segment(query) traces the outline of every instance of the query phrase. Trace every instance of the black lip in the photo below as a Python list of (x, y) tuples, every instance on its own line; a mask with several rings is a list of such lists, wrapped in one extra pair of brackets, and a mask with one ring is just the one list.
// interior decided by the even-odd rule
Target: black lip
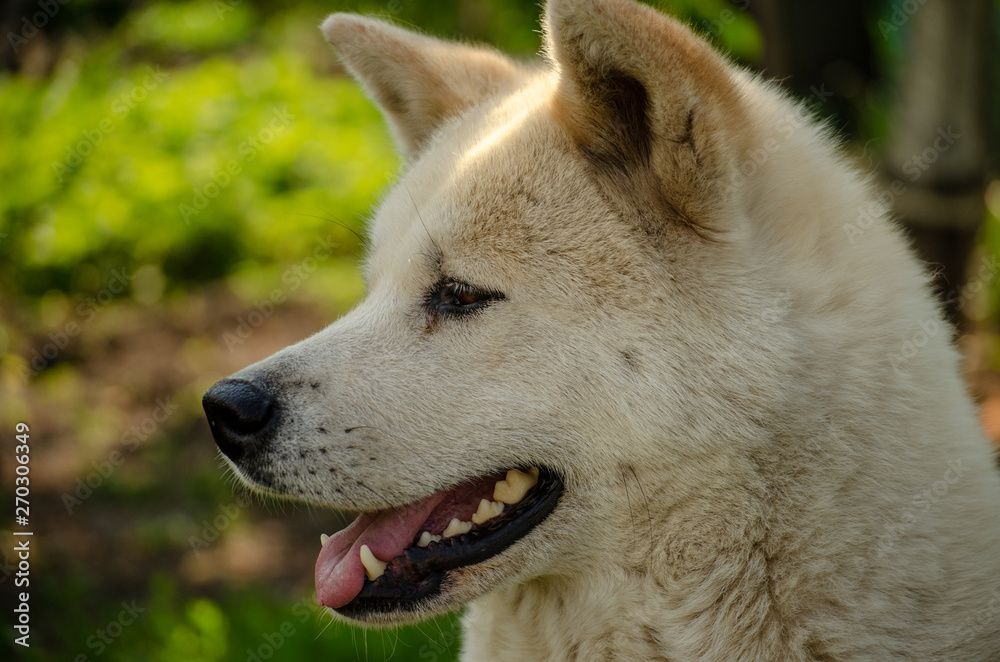
[(563, 481), (551, 471), (540, 469), (538, 483), (524, 499), (487, 526), (424, 548), (413, 546), (406, 549), (402, 555), (391, 560), (382, 576), (373, 581), (366, 578), (361, 591), (350, 603), (334, 610), (343, 616), (360, 620), (368, 615), (415, 611), (421, 603), (440, 591), (442, 581), (447, 571), (481, 562), (500, 553), (525, 536), (554, 510), (564, 490)]

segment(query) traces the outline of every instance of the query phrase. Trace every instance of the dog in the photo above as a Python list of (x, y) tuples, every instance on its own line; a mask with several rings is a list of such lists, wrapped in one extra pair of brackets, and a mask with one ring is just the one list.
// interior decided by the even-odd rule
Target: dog
[(353, 525), (324, 539), (315, 570), (318, 601), (346, 621), (378, 627), (413, 622), (465, 606), (463, 660), (1000, 660), (1000, 479), (960, 375), (959, 357), (923, 270), (867, 180), (838, 149), (836, 138), (776, 86), (734, 65), (676, 20), (630, 0), (549, 0), (543, 12), (544, 56), (537, 64), (519, 63), (489, 48), (442, 41), (365, 17), (334, 13), (321, 30), (383, 112), (407, 162), (372, 217), (364, 301), (330, 327), (212, 386), (203, 401), (216, 443), (246, 483), (266, 493), (360, 513)]

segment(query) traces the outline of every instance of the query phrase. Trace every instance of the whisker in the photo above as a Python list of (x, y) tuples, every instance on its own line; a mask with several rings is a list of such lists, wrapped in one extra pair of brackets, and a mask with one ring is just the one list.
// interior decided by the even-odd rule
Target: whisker
[(435, 263), (439, 269), (443, 254), (441, 247), (431, 234), (421, 215), (413, 197), (408, 187), (404, 182), (403, 186), (413, 206), (414, 210), (432, 245), (435, 254), (426, 256)]
[(636, 536), (636, 528), (634, 516), (632, 508), (628, 485), (629, 484), (623, 468), (622, 472), (623, 486), (624, 484), (626, 498), (629, 511), (630, 519), (632, 523), (633, 532), (633, 536)]
[(363, 247), (369, 248), (369, 240), (353, 228), (337, 218), (333, 216), (322, 216), (314, 214), (309, 214), (298, 212), (280, 212), (281, 215), (295, 215), (303, 217), (313, 218), (329, 222), (339, 226), (355, 235)]
[(649, 508), (649, 502), (644, 492), (643, 488), (635, 470), (634, 466), (629, 465), (629, 468), (636, 482), (644, 501), (647, 514), (647, 521), (649, 530), (650, 542), (650, 550), (652, 551), (654, 544), (654, 540), (650, 509)]

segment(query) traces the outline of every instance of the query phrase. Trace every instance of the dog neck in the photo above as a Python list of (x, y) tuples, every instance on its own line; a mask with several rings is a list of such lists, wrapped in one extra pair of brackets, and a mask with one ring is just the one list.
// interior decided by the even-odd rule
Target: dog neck
[(650, 617), (662, 607), (664, 596), (649, 575), (641, 575), (614, 567), (597, 576), (589, 575), (586, 583), (563, 580), (537, 580), (497, 592), (471, 605), (465, 617), (466, 637), (462, 659), (466, 662), (495, 660), (662, 659), (661, 631)]
[(575, 577), (542, 578), (499, 591), (471, 604), (465, 618), (466, 640), (463, 659), (467, 662), (504, 659), (529, 660), (622, 659), (662, 660), (675, 659), (773, 659), (780, 646), (778, 609), (770, 593), (769, 564), (761, 543), (732, 545), (733, 538), (746, 532), (745, 523), (741, 531), (730, 530), (717, 537), (702, 529), (699, 536), (668, 535), (640, 562), (636, 555), (622, 554), (602, 567), (583, 568)]

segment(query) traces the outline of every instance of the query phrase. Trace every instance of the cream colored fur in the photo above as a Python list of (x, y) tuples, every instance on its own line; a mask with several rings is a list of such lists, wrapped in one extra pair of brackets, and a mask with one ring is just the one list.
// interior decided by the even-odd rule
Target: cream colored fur
[[(833, 139), (777, 88), (731, 65), (677, 22), (630, 0), (550, 0), (545, 9), (546, 62), (529, 67), (486, 49), (442, 42), (366, 18), (334, 14), (322, 30), (385, 112), (409, 163), (373, 216), (367, 298), (350, 314), (316, 335), (238, 374), (268, 378), (294, 406), (264, 471), (276, 490), (338, 508), (377, 509), (402, 505), (462, 481), (510, 466), (545, 465), (563, 474), (567, 491), (550, 518), (503, 554), (452, 573), (422, 613), (372, 617), (373, 624), (396, 623), (468, 605), (463, 660), (1000, 660), (1000, 480), (959, 373), (959, 360), (922, 268), (891, 221), (874, 204), (872, 185), (840, 156)], [(444, 276), (503, 293), (505, 298), (470, 319), (431, 319), (424, 304), (425, 293)], [(916, 339), (919, 349), (901, 358), (902, 344)]]

